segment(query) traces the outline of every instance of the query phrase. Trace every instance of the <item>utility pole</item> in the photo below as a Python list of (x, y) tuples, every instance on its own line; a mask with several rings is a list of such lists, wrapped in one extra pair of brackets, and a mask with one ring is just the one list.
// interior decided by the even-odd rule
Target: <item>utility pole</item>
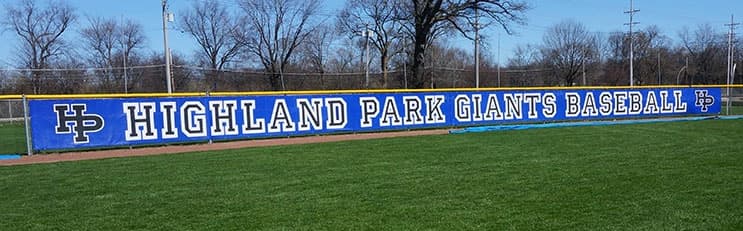
[(474, 53), (475, 57), (475, 74), (476, 88), (479, 88), (479, 81), (480, 83), (479, 76), (479, 57), (479, 42), (480, 44), (479, 37), (479, 13), (478, 8), (480, 3), (476, 1), (475, 12), (475, 21), (474, 26), (475, 34), (474, 49), (475, 49)]
[(169, 19), (169, 16), (167, 4), (167, 0), (162, 0), (162, 6), (163, 32), (164, 44), (165, 66), (165, 72), (167, 92), (170, 94), (172, 93), (171, 72), (170, 64), (171, 62), (170, 51), (168, 43), (167, 23)]
[(279, 76), (280, 78), (282, 91), (286, 91), (286, 86), (283, 74), (284, 74), (283, 71), (284, 66), (283, 63), (283, 58), (279, 58), (278, 62), (279, 70)]
[(407, 65), (406, 67), (407, 60), (403, 62), (403, 66), (404, 82), (404, 88), (407, 89), (408, 89), (407, 76)]
[(124, 87), (124, 93), (127, 94), (128, 94), (128, 84), (127, 67), (127, 60), (128, 56), (126, 55), (124, 55), (123, 60), (123, 69)]
[(727, 72), (728, 84), (729, 84), (731, 73), (732, 75), (731, 71), (734, 59), (734, 50), (733, 39), (735, 35), (734, 31), (736, 26), (741, 24), (739, 23), (735, 23), (734, 21), (734, 17), (735, 16), (731, 15), (731, 22), (728, 24), (724, 24), (729, 27), (728, 46), (727, 68)]
[(585, 64), (585, 59), (581, 59), (582, 78), (582, 85), (585, 86), (587, 85), (586, 79)]
[(369, 87), (369, 40), (370, 32), (368, 28), (368, 23), (365, 27), (363, 35), (364, 35), (366, 39), (365, 44), (365, 89), (368, 89)]
[(693, 83), (693, 78), (689, 78), (688, 73), (688, 68), (689, 64), (688, 59), (688, 55), (685, 59), (685, 71), (684, 69), (685, 78), (687, 78), (689, 82), (689, 83), (690, 88)]
[(501, 38), (501, 34), (499, 31), (498, 36), (498, 48), (497, 55), (497, 76), (498, 86), (500, 89), (501, 85), (501, 68), (500, 58)]
[(409, 55), (407, 46), (408, 46), (406, 38), (403, 38), (403, 52), (405, 56), (405, 58), (403, 62), (404, 86), (405, 89), (408, 89), (407, 70), (407, 63), (409, 59)]
[(688, 66), (688, 57), (686, 57), (686, 62), (685, 66), (682, 67), (677, 74), (676, 85), (680, 85), (680, 76), (681, 72), (686, 70)]
[(630, 0), (630, 8), (629, 10), (624, 12), (624, 13), (629, 14), (629, 23), (625, 23), (625, 25), (629, 25), (630, 56), (629, 58), (630, 64), (630, 68), (629, 72), (630, 78), (630, 86), (634, 86), (633, 67), (633, 36), (634, 38), (633, 29), (633, 25), (638, 24), (639, 24), (639, 22), (635, 22), (634, 19), (634, 15), (635, 13), (641, 11), (638, 9), (634, 9), (633, 0)]
[[(128, 52), (127, 52), (129, 49), (128, 43), (126, 43), (126, 45), (124, 48), (124, 52), (122, 52), (123, 60), (123, 68), (124, 88), (124, 93), (127, 94), (128, 94), (128, 85), (127, 66)], [(121, 15), (121, 26), (124, 27), (126, 23), (125, 23), (123, 15)]]
[(727, 79), (727, 90), (726, 88), (727, 101), (726, 114), (729, 115), (729, 113), (731, 102), (731, 97), (730, 86), (732, 82), (731, 78), (734, 74), (734, 63), (733, 65), (734, 57), (734, 46), (733, 44), (734, 30), (737, 25), (740, 25), (740, 23), (735, 23), (733, 14), (731, 16), (731, 20), (730, 24), (726, 24), (726, 26), (729, 26), (728, 48)]
[(660, 52), (659, 50), (657, 56), (658, 66), (657, 70), (658, 74), (658, 85), (661, 85), (662, 81), (661, 72), (662, 74), (661, 65)]

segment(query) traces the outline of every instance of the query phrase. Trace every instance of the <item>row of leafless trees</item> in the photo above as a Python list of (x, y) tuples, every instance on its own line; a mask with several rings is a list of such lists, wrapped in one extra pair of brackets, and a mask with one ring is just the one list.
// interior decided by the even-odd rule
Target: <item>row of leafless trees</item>
[[(220, 80), (226, 68), (267, 72), (270, 90), (286, 89), (283, 73), (296, 72), (330, 73), (359, 71), (359, 67), (365, 66), (361, 58), (365, 39), (370, 44), (375, 72), (388, 73), (396, 56), (406, 69), (405, 84), (412, 88), (421, 88), (431, 81), (425, 76), (433, 47), (448, 35), (460, 34), (470, 38), (474, 27), (473, 21), (476, 10), (481, 13), (482, 27), (493, 24), (508, 29), (511, 23), (522, 23), (524, 13), (527, 9), (527, 4), (517, 1), (478, 0), (348, 0), (343, 10), (336, 15), (321, 12), (321, 0), (236, 0), (232, 1), (192, 1), (192, 5), (184, 12), (180, 12), (176, 25), (178, 29), (191, 35), (200, 47), (193, 58), (185, 61), (190, 65), (212, 70), (204, 74), (205, 84), (200, 88), (222, 89), (218, 84), (232, 85)], [(73, 69), (81, 71), (78, 67), (95, 68), (97, 89), (105, 91), (110, 83), (128, 79), (126, 66), (154, 65), (157, 54), (144, 54), (143, 43), (146, 39), (141, 24), (131, 19), (99, 18), (80, 19), (74, 7), (64, 0), (16, 0), (6, 4), (2, 24), (7, 31), (12, 31), (18, 38), (18, 69), (29, 70), (20, 72), (22, 80), (12, 82), (27, 84), (14, 89), (27, 93), (46, 93), (64, 91), (50, 86), (43, 81), (49, 78), (49, 69)], [(384, 74), (377, 87), (389, 87), (391, 81), (388, 74)], [(78, 32), (81, 43), (72, 43), (74, 36)], [(74, 31), (76, 25), (82, 29)]]
[[(694, 29), (685, 28), (678, 32), (679, 40), (675, 42), (654, 25), (634, 33), (631, 37), (628, 33), (619, 31), (606, 34), (591, 32), (578, 22), (572, 21), (564, 21), (549, 28), (543, 36), (543, 44), (520, 46), (508, 65), (509, 69), (548, 69), (551, 85), (629, 85), (629, 67), (630, 39), (633, 39), (634, 53), (634, 82), (639, 85), (666, 84), (725, 84), (727, 76), (728, 34), (721, 31), (722, 25), (701, 24)], [(743, 60), (742, 47), (740, 46), (741, 36), (733, 39), (735, 60)], [(740, 69), (736, 69), (737, 75), (743, 73)]]
[[(216, 91), (391, 88), (475, 87), (474, 63), (471, 53), (448, 45), (447, 40), (462, 37), (472, 40), (474, 30), (490, 27), (511, 33), (512, 24), (522, 24), (529, 6), (522, 1), (484, 0), (347, 0), (341, 12), (323, 13), (320, 0), (228, 0), (224, 1), (193, 1), (187, 9), (179, 13), (174, 28), (192, 36), (199, 48), (192, 55), (187, 51), (173, 51), (173, 77), (177, 91)], [(6, 32), (12, 32), (18, 39), (17, 70), (0, 72), (0, 90), (5, 93), (149, 92), (165, 91), (163, 54), (148, 52), (144, 44), (148, 40), (141, 24), (133, 19), (94, 17), (80, 19), (74, 7), (64, 0), (14, 0), (5, 6), (2, 23)], [(523, 44), (500, 69), (488, 56), (482, 56), (480, 86), (627, 85), (629, 64), (629, 38), (633, 39), (635, 55), (634, 68), (636, 84), (659, 84), (724, 83), (727, 49), (726, 38), (719, 25), (703, 25), (693, 30), (688, 29), (678, 32), (679, 41), (674, 41), (657, 27), (650, 26), (630, 36), (625, 32), (592, 33), (577, 21), (563, 21), (546, 30), (542, 44)], [(368, 87), (365, 78), (365, 48), (368, 43), (371, 73)], [(737, 48), (737, 60), (741, 60), (742, 51)]]

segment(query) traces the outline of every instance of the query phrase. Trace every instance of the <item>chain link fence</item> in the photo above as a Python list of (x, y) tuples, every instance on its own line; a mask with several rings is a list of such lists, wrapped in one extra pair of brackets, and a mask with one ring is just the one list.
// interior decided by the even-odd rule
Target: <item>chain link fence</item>
[[(505, 69), (500, 71), (491, 69), (481, 70), (478, 76), (469, 68), (430, 67), (423, 70), (423, 79), (412, 81), (412, 74), (403, 69), (381, 73), (375, 72), (367, 74), (363, 72), (343, 73), (320, 72), (316, 73), (298, 73), (294, 72), (278, 73), (269, 73), (251, 70), (217, 70), (186, 66), (173, 66), (171, 72), (174, 92), (223, 92), (329, 90), (388, 89), (422, 88), (427, 89), (454, 88), (473, 88), (477, 86), (484, 88), (509, 87), (543, 87), (566, 86), (564, 79), (558, 78), (551, 69), (531, 69), (523, 70)], [(166, 92), (165, 67), (160, 65), (123, 68), (99, 69), (10, 70), (0, 71), (0, 94), (74, 94), (97, 93), (141, 93)], [(602, 73), (590, 72), (574, 78), (569, 86), (627, 86), (628, 80), (624, 77), (611, 78)], [(702, 84), (725, 84), (724, 77), (711, 80), (682, 78), (679, 76), (649, 77), (647, 82), (637, 85), (669, 85), (697, 83)], [(643, 79), (640, 75), (635, 79)]]
[(25, 127), (24, 118), (24, 109), (22, 99), (2, 99), (0, 102), (0, 155), (5, 154), (19, 154), (27, 152)]
[[(465, 68), (454, 68), (436, 67), (423, 69), (425, 78), (418, 81), (416, 86), (410, 86), (412, 76), (408, 71), (402, 70), (390, 71), (386, 73), (367, 73), (362, 72), (348, 73), (269, 73), (247, 70), (227, 70), (221, 71), (185, 66), (173, 66), (172, 73), (174, 92), (240, 92), (263, 91), (341, 90), (425, 88), (424, 89), (471, 88), (478, 86), (482, 88), (515, 87), (545, 87), (564, 86), (561, 79), (555, 78), (552, 70), (546, 69), (518, 70), (482, 70), (477, 77), (473, 71)], [(37, 94), (141, 93), (166, 92), (165, 68), (159, 65), (138, 67), (106, 69), (30, 70), (8, 70), (0, 71), (0, 95)], [(25, 153), (27, 149), (23, 102), (21, 98), (0, 99), (0, 154)], [(743, 88), (731, 88), (728, 94), (727, 88), (723, 88), (723, 108), (721, 114), (743, 115)], [(626, 86), (626, 79), (606, 79), (595, 74), (587, 74), (576, 79), (571, 86)], [(658, 78), (652, 85), (690, 84), (691, 80), (681, 78), (676, 77)], [(705, 84), (726, 84), (712, 81)]]

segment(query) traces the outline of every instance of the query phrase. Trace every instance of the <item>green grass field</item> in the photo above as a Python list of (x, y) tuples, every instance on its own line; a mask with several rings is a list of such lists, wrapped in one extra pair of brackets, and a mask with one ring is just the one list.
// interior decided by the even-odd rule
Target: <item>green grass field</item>
[(15, 122), (11, 123), (7, 122), (0, 122), (0, 154), (14, 154), (25, 153), (27, 152), (25, 132), (25, 128), (23, 122)]
[(370, 229), (375, 230), (650, 230), (743, 230), (743, 120), (713, 120), (705, 121), (595, 127), (563, 128), (385, 139), (235, 150), (8, 167), (0, 168), (0, 217), (0, 230), (118, 230), (122, 229), (167, 230), (281, 229), (320, 230)]
[[(743, 106), (731, 106), (730, 109), (730, 115), (743, 115)], [(721, 114), (724, 115), (727, 113), (727, 109), (724, 105), (721, 109)]]

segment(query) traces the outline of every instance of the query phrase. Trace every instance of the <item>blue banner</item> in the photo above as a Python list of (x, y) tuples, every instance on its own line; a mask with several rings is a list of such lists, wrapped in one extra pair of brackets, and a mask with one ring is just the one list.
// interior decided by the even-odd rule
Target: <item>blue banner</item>
[(298, 95), (211, 97), (142, 98), (76, 99), (32, 100), (30, 106), (33, 149), (37, 151), (127, 146), (221, 140), (295, 136), (347, 132), (357, 132), (530, 122), (632, 118), (711, 114), (719, 114), (721, 106), (721, 90), (717, 88), (681, 88), (677, 89), (561, 90), (530, 90), (355, 94)]

